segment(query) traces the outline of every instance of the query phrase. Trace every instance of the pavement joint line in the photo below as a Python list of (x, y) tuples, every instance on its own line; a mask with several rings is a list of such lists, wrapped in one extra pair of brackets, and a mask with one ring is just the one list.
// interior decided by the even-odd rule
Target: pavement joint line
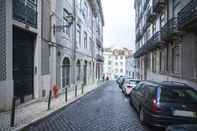
[(27, 124), (22, 125), (19, 127), (11, 129), (11, 130), (16, 131), (21, 131), (25, 128), (35, 124), (40, 121), (46, 119), (46, 118), (51, 116), (69, 106), (72, 104), (73, 104), (83, 98), (83, 97), (91, 94), (91, 92), (93, 92), (97, 89), (101, 87), (106, 84), (105, 82), (101, 84), (100, 84), (97, 86), (93, 88), (89, 88), (91, 89), (86, 91), (88, 92), (84, 92), (84, 94), (81, 94), (69, 102), (64, 105), (63, 105), (60, 107), (54, 110), (55, 111), (49, 110), (49, 111), (48, 113), (44, 115), (39, 118), (36, 118), (29, 123)]

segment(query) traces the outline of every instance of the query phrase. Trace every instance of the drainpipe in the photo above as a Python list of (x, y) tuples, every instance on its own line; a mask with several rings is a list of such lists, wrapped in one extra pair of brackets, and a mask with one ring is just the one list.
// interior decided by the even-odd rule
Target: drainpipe
[(50, 60), (49, 58), (50, 62), (49, 61), (50, 65), (50, 72), (51, 76), (50, 81), (50, 89), (51, 91), (54, 85), (55, 87), (56, 83), (56, 74), (55, 69), (56, 71), (55, 67), (56, 69), (56, 58), (55, 60), (56, 54), (56, 48), (54, 44), (56, 42), (55, 39), (56, 39), (54, 35), (54, 39), (53, 36), (54, 34), (55, 36), (55, 30), (54, 25), (55, 23), (54, 16), (55, 18), (54, 7), (51, 6), (56, 6), (56, 1), (54, 0), (52, 0), (50, 4), (50, 21), (49, 25), (50, 25), (49, 33), (49, 37), (50, 53)]
[(75, 79), (76, 73), (75, 69), (76, 61), (75, 63), (76, 59), (76, 43), (77, 45), (76, 40), (76, 0), (73, 0), (73, 13), (74, 17), (73, 28), (73, 43), (74, 41), (73, 48), (73, 84), (75, 87), (76, 89), (76, 84), (75, 86), (76, 83), (75, 81), (76, 77)]

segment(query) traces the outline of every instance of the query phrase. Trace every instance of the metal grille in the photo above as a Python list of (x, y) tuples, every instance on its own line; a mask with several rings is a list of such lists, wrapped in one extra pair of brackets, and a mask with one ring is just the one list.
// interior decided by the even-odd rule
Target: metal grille
[(6, 79), (6, 19), (5, 4), (5, 0), (0, 0), (0, 81), (2, 81)]

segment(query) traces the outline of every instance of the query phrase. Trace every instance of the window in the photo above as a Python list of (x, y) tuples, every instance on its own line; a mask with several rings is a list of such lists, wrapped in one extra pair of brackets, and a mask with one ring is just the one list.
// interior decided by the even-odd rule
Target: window
[(165, 14), (163, 12), (162, 15), (160, 17), (160, 25), (162, 28), (165, 24)]
[(84, 19), (88, 19), (88, 7), (86, 2), (84, 2), (83, 8), (82, 11), (81, 9), (82, 13)]
[(123, 73), (123, 69), (120, 69), (120, 72)]
[(123, 57), (123, 56), (121, 56), (120, 58), (122, 61)]
[(108, 61), (108, 65), (111, 65), (113, 63), (110, 61)]
[(84, 32), (84, 48), (88, 49), (87, 48), (87, 34), (88, 33)]
[(118, 60), (118, 56), (116, 56), (115, 59)]
[(118, 66), (118, 62), (116, 62), (115, 65)]
[(76, 28), (77, 28), (76, 40), (77, 44), (78, 49), (80, 46), (81, 48), (81, 27), (78, 23)]
[[(67, 17), (69, 14), (69, 12), (65, 9), (63, 9), (63, 25), (67, 25), (67, 21), (68, 23), (67, 18)], [(70, 27), (67, 27), (63, 29), (63, 32), (66, 33), (67, 38), (68, 37), (72, 36), (71, 35)]]
[(115, 69), (115, 73), (118, 73), (118, 69)]
[(160, 58), (159, 63), (160, 67), (159, 65), (160, 71), (160, 72), (164, 72), (165, 70), (165, 63), (166, 65), (165, 60), (165, 50), (161, 50), (160, 53)]
[(156, 55), (155, 51), (152, 55), (152, 72), (156, 73), (156, 63), (157, 65), (156, 60)]
[(123, 62), (120, 62), (120, 65), (123, 66)]
[(197, 102), (197, 92), (195, 90), (186, 88), (180, 88), (176, 87), (178, 88), (174, 87), (176, 88), (164, 87), (166, 88), (161, 88), (161, 95), (160, 100), (163, 102), (176, 102), (191, 103)]
[(178, 74), (176, 73), (180, 73), (180, 67), (179, 69), (180, 59), (180, 47), (178, 46), (176, 46), (172, 48), (172, 69), (173, 73)]

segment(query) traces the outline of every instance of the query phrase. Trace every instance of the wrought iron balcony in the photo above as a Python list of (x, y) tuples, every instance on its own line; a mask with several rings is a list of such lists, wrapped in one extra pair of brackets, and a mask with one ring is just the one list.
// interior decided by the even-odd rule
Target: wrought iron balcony
[(162, 41), (163, 40), (168, 41), (172, 41), (177, 39), (177, 38), (180, 34), (181, 33), (178, 29), (178, 19), (175, 17), (171, 19), (162, 27), (161, 32)]
[(157, 13), (160, 13), (165, 6), (165, 4), (166, 0), (153, 0), (153, 11)]
[(152, 51), (158, 48), (162, 47), (165, 42), (162, 40), (161, 35), (161, 31), (156, 32), (150, 39), (149, 39), (147, 43), (147, 47), (146, 47), (148, 52), (151, 51)]
[(184, 30), (191, 30), (196, 31), (197, 27), (197, 1), (195, 0), (193, 0), (187, 4), (178, 14), (178, 19), (179, 29)]
[(153, 7), (147, 9), (146, 18), (146, 23), (149, 24), (153, 22), (155, 20), (156, 16), (155, 11), (154, 13), (152, 8)]
[(97, 39), (96, 40), (96, 44), (98, 48), (102, 48), (103, 46), (101, 40)]
[(98, 54), (97, 54), (96, 58), (98, 62), (104, 62), (104, 57)]
[(137, 42), (141, 39), (142, 35), (142, 33), (139, 29), (136, 33), (136, 42)]
[(37, 1), (35, 0), (35, 2), (31, 0), (13, 0), (13, 18), (18, 21), (33, 27), (36, 28), (37, 28)]
[(155, 33), (144, 45), (135, 52), (134, 57), (137, 58), (146, 54), (154, 50), (162, 47), (165, 43), (162, 39), (161, 36), (161, 31), (159, 31)]

